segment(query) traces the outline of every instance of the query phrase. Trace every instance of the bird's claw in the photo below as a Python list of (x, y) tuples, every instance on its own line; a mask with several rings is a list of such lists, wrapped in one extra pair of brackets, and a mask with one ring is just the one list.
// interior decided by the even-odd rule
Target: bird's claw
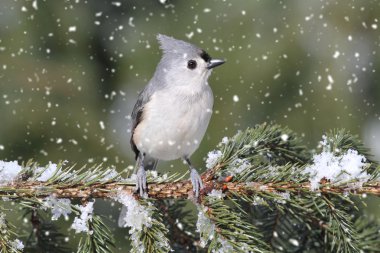
[(141, 166), (138, 170), (137, 173), (137, 178), (135, 191), (138, 192), (141, 197), (143, 197), (147, 192), (147, 184), (146, 173), (144, 167)]
[(200, 176), (196, 170), (197, 169), (192, 168), (190, 171), (190, 178), (193, 186), (193, 190), (195, 194), (195, 198), (196, 197), (198, 198), (200, 190), (203, 189), (203, 184), (202, 180)]

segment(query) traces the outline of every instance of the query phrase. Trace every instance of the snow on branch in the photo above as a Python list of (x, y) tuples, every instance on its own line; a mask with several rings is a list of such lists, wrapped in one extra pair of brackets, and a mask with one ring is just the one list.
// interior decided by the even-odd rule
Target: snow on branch
[[(223, 248), (231, 251), (243, 248), (253, 252), (268, 252), (269, 244), (277, 240), (268, 239), (265, 235), (269, 233), (272, 237), (282, 228), (297, 225), (299, 234), (306, 234), (301, 228), (306, 224), (305, 228), (323, 229), (326, 233), (324, 244), (332, 243), (329, 247), (334, 250), (342, 247), (351, 248), (353, 253), (362, 248), (360, 236), (369, 232), (364, 229), (359, 231), (360, 227), (345, 208), (347, 203), (354, 204), (350, 198), (353, 195), (363, 196), (368, 195), (380, 196), (380, 166), (373, 160), (360, 142), (345, 131), (333, 131), (324, 136), (318, 151), (313, 154), (301, 144), (300, 138), (287, 128), (265, 124), (240, 132), (231, 138), (224, 138), (215, 151), (211, 151), (206, 159), (207, 170), (201, 175), (204, 187), (201, 191), (199, 198), (195, 199), (191, 182), (183, 179), (184, 175), (159, 175), (155, 172), (148, 172), (148, 198), (141, 198), (135, 192), (135, 184), (134, 175), (123, 176), (123, 172), (118, 172), (113, 168), (105, 168), (101, 166), (83, 167), (78, 169), (64, 162), (58, 164), (50, 163), (44, 167), (32, 162), (20, 165), (16, 162), (0, 161), (0, 197), (5, 201), (17, 201), (32, 211), (33, 222), (39, 227), (38, 214), (37, 210), (51, 210), (53, 220), (75, 213), (75, 218), (71, 228), (85, 236), (80, 244), (78, 252), (87, 252), (92, 251), (111, 252), (109, 245), (113, 245), (113, 240), (108, 229), (99, 216), (93, 213), (95, 199), (99, 198), (116, 200), (124, 205), (118, 224), (130, 229), (131, 244), (134, 252), (152, 251), (157, 252), (167, 252), (172, 250), (168, 234), (167, 216), (160, 212), (160, 206), (168, 205), (167, 201), (175, 199), (192, 199), (197, 205), (199, 213), (196, 228), (200, 235), (198, 245), (202, 247), (208, 246), (216, 251)], [(262, 208), (266, 220), (259, 219), (256, 225), (247, 221), (248, 212), (244, 208), (244, 202), (251, 208)], [(13, 234), (4, 239), (0, 236), (0, 244), (3, 240), (16, 244)], [(70, 202), (74, 199), (79, 199), (83, 205), (74, 205)], [(292, 247), (300, 242), (290, 236)], [(104, 244), (101, 238), (106, 238), (107, 244)], [(243, 230), (249, 227), (250, 234)], [(232, 205), (224, 204), (227, 199)], [(320, 236), (310, 240), (320, 240)], [(3, 210), (0, 205), (0, 216)], [(274, 222), (275, 226), (268, 226)]]

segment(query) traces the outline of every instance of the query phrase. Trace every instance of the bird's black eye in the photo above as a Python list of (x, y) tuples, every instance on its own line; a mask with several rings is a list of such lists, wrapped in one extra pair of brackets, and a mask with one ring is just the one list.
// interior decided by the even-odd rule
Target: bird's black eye
[(195, 69), (197, 66), (197, 62), (194, 60), (189, 60), (187, 64), (187, 67), (190, 69)]

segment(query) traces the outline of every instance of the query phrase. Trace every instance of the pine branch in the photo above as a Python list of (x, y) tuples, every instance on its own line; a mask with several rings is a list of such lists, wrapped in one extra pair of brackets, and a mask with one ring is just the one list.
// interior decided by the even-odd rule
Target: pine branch
[[(167, 202), (177, 199), (194, 199), (198, 204), (199, 212), (197, 228), (200, 233), (200, 246), (208, 246), (208, 252), (216, 252), (222, 249), (231, 252), (244, 249), (254, 252), (266, 252), (272, 250), (299, 252), (322, 248), (326, 251), (351, 252), (364, 251), (373, 252), (378, 247), (376, 229), (378, 225), (365, 227), (365, 223), (358, 219), (357, 205), (352, 201), (352, 196), (380, 196), (380, 165), (372, 160), (368, 152), (359, 140), (343, 130), (330, 132), (322, 140), (319, 153), (312, 156), (301, 143), (301, 139), (289, 129), (274, 125), (264, 124), (239, 133), (231, 138), (224, 138), (217, 150), (210, 152), (206, 162), (207, 170), (201, 175), (204, 186), (199, 197), (195, 199), (191, 182), (182, 178), (186, 175), (157, 176), (158, 173), (148, 172), (148, 199), (139, 197), (135, 192), (135, 180), (125, 179), (112, 168), (105, 168), (101, 165), (77, 169), (73, 166), (69, 167), (62, 163), (40, 167), (35, 163), (29, 162), (22, 166), (10, 161), (8, 171), (0, 172), (6, 180), (0, 179), (0, 197), (9, 201), (18, 201), (22, 206), (35, 213), (36, 208), (51, 209), (53, 221), (62, 215), (66, 217), (72, 212), (77, 213), (72, 226), (77, 232), (85, 232), (77, 252), (112, 252), (113, 240), (108, 229), (99, 217), (92, 214), (95, 198), (113, 199), (124, 204), (121, 219), (130, 229), (133, 252), (153, 251), (158, 252), (167, 252), (171, 250), (168, 227), (178, 232), (179, 240), (185, 240), (188, 245), (198, 238), (177, 229), (176, 218)], [(247, 207), (253, 205), (264, 214), (253, 217)], [(0, 240), (11, 246), (12, 238), (0, 235)], [(77, 199), (86, 205), (72, 205), (70, 201)], [(186, 215), (181, 205), (177, 205), (179, 215)], [(160, 209), (152, 203), (160, 199)], [(36, 232), (39, 228), (39, 219), (35, 219)]]
[(90, 232), (85, 234), (84, 238), (81, 238), (77, 252), (78, 253), (112, 253), (112, 249), (110, 248), (114, 246), (114, 240), (113, 240), (111, 231), (109, 229), (98, 215), (93, 215), (92, 219), (88, 220), (88, 225)]
[(26, 217), (30, 216), (30, 220), (33, 228), (26, 242), (25, 250), (32, 252), (50, 252), (63, 253), (69, 250), (64, 243), (64, 239), (65, 235), (61, 233), (55, 225), (51, 221), (44, 218), (39, 210), (37, 209), (38, 205), (32, 204), (34, 208), (26, 208), (26, 211), (24, 215)]
[(201, 233), (201, 237), (205, 243), (209, 240), (211, 240), (210, 247), (212, 249), (223, 249), (229, 252), (258, 252), (262, 253), (269, 252), (269, 246), (262, 240), (262, 236), (256, 227), (246, 221), (242, 218), (240, 213), (235, 212), (220, 199), (212, 197), (207, 197), (202, 201), (202, 205), (206, 208), (200, 208), (200, 216), (204, 215), (209, 221), (213, 228), (205, 233), (202, 228), (198, 228)]
[[(20, 199), (36, 197), (43, 198), (52, 195), (57, 198), (83, 199), (98, 198), (111, 198), (112, 194), (116, 189), (121, 190), (127, 194), (133, 195), (135, 192), (135, 186), (126, 184), (121, 182), (110, 182), (101, 184), (95, 183), (91, 185), (81, 184), (77, 184), (74, 186), (63, 186), (59, 184), (49, 184), (42, 182), (30, 182), (20, 183), (22, 182), (11, 185), (0, 186), (0, 197), (6, 197), (12, 199)], [(244, 182), (217, 182), (213, 179), (208, 181), (203, 180), (203, 184), (205, 185), (205, 189), (201, 191), (200, 196), (205, 196), (213, 190), (225, 190), (227, 195), (231, 192), (239, 194), (252, 195), (258, 192), (280, 192), (285, 191), (318, 193), (311, 190), (309, 182), (299, 183), (289, 182), (283, 181), (278, 183)], [(184, 180), (174, 183), (153, 183), (148, 185), (148, 197), (154, 199), (188, 199), (194, 196), (191, 182)], [(340, 185), (333, 185), (327, 182), (322, 182), (319, 191), (323, 193), (347, 193), (355, 195), (369, 194), (371, 195), (380, 196), (380, 181), (364, 183), (363, 187), (355, 188), (354, 182)], [(206, 173), (202, 175), (203, 179), (207, 178), (210, 174)]]
[(168, 231), (163, 222), (163, 216), (152, 202), (147, 199), (139, 199), (137, 200), (130, 195), (119, 191), (114, 197), (114, 199), (123, 204), (119, 219), (119, 226), (128, 227), (130, 228), (129, 232), (131, 241), (132, 251), (136, 253), (151, 252), (156, 252), (163, 253), (171, 251), (171, 249), (167, 235)]
[(136, 240), (141, 241), (144, 247), (133, 247), (133, 252), (155, 252), (162, 253), (172, 251), (167, 236), (168, 231), (163, 222), (163, 217), (162, 213), (158, 211), (156, 207), (152, 205), (149, 205), (147, 201), (142, 200), (139, 202), (147, 208), (149, 208), (152, 213), (150, 226), (142, 229), (137, 235)]
[(21, 253), (23, 248), (24, 248), (23, 244), (17, 239), (16, 240), (17, 235), (14, 230), (15, 230), (15, 226), (8, 222), (5, 218), (6, 215), (2, 212), (0, 212), (0, 252), (5, 253)]
[(366, 218), (362, 217), (357, 217), (354, 222), (354, 225), (357, 229), (360, 248), (365, 252), (380, 252), (380, 238), (379, 227), (378, 227), (376, 222), (375, 222), (371, 219), (367, 217)]
[(190, 210), (186, 206), (187, 201), (183, 200), (161, 200), (156, 202), (156, 206), (160, 212), (164, 214), (164, 217), (163, 221), (168, 229), (169, 229), (168, 236), (174, 252), (195, 252), (193, 251), (201, 252), (201, 249), (199, 247), (199, 237), (198, 233), (195, 233), (195, 227), (196, 221), (195, 217)]
[[(260, 194), (268, 199), (269, 193), (274, 200), (279, 193), (287, 191), (294, 194), (313, 195), (319, 199), (318, 195), (322, 193), (325, 194), (338, 194), (351, 192), (355, 194), (371, 193), (379, 195), (380, 189), (380, 183), (367, 186), (354, 190), (348, 186), (338, 186), (340, 187), (331, 186), (327, 183), (322, 184), (319, 192), (311, 191), (309, 183), (256, 183), (250, 182), (246, 183), (234, 182), (215, 182), (206, 172), (203, 176), (211, 181), (205, 182), (205, 188), (201, 193), (201, 200), (207, 199), (207, 195), (214, 190), (223, 190), (227, 197), (235, 196), (245, 199)], [(131, 194), (134, 192), (134, 186), (130, 186), (119, 183), (110, 182), (99, 185), (97, 184), (90, 186), (90, 189), (79, 186), (78, 187), (83, 189), (79, 192), (75, 191), (71, 187), (66, 189), (61, 187), (58, 191), (47, 192), (46, 187), (41, 187), (42, 182), (37, 187), (33, 183), (30, 188), (24, 188), (20, 191), (22, 199), (28, 196), (35, 198), (40, 197), (44, 197), (51, 194), (57, 198), (86, 199), (104, 197), (110, 197), (113, 189)], [(187, 198), (193, 195), (191, 183), (186, 181), (180, 181), (176, 183), (155, 184), (149, 185), (149, 196), (158, 199), (169, 199), (175, 197)], [(94, 237), (100, 238), (111, 233), (105, 233), (105, 228), (96, 230), (92, 228), (94, 225), (89, 225), (95, 232), (94, 235), (85, 235), (85, 241), (81, 243), (78, 252), (110, 252), (108, 248), (102, 248), (102, 244), (91, 239)], [(139, 240), (147, 244), (144, 248), (157, 249), (154, 243), (157, 238), (152, 234), (150, 229), (148, 229), (139, 236)], [(162, 218), (157, 216), (155, 226), (158, 226), (155, 231), (165, 231), (162, 225)], [(16, 198), (18, 192), (15, 191), (11, 198)], [(219, 243), (215, 242), (211, 246), (220, 247)], [(151, 210), (153, 214), (160, 215), (156, 210)], [(40, 195), (37, 189), (44, 189)], [(323, 229), (332, 230), (328, 225)], [(299, 203), (300, 209), (306, 205)], [(305, 218), (309, 218), (310, 213), (306, 213)], [(54, 189), (54, 185), (49, 185), (50, 189)], [(175, 193), (178, 189), (182, 195)], [(100, 247), (103, 251), (97, 250), (93, 250)], [(220, 205), (215, 209), (220, 211)], [(97, 221), (95, 217), (91, 224)], [(96, 231), (101, 231), (101, 237)], [(106, 241), (112, 242), (110, 238)], [(222, 213), (226, 211), (223, 208)], [(297, 209), (295, 212), (299, 213)], [(165, 237), (158, 237), (161, 239)], [(316, 218), (315, 220), (321, 221)]]

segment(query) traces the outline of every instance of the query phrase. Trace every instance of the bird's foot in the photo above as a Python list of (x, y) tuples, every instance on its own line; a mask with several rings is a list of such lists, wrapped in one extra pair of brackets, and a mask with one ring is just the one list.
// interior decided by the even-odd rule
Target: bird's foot
[(140, 167), (137, 172), (136, 186), (135, 191), (138, 192), (141, 197), (143, 197), (147, 192), (147, 183), (146, 174), (145, 170), (143, 166), (140, 166)]
[(192, 183), (193, 187), (193, 190), (195, 194), (195, 197), (198, 198), (200, 190), (203, 189), (203, 185), (202, 180), (200, 176), (196, 170), (197, 169), (192, 168), (190, 171), (190, 179)]

